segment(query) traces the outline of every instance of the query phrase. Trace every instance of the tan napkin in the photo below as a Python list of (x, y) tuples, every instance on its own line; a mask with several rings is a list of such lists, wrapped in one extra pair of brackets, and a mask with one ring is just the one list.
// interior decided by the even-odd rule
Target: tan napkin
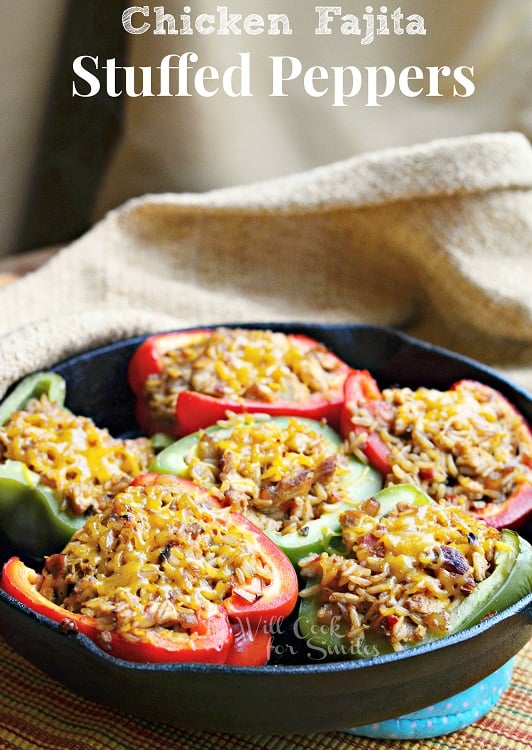
[(392, 326), (487, 362), (527, 388), (532, 388), (532, 148), (523, 135), (512, 132), (442, 140), (422, 145), (367, 154), (302, 173), (257, 184), (199, 194), (171, 194), (144, 196), (123, 205), (34, 273), (0, 290), (0, 394), (16, 379), (34, 369), (46, 367), (75, 352), (130, 335), (179, 326), (247, 321), (367, 322)]

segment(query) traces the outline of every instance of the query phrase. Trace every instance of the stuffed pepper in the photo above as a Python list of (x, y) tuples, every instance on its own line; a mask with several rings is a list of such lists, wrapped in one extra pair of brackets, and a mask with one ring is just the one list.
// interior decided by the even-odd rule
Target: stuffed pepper
[(244, 664), (263, 664), (268, 655), (270, 627), (292, 611), (298, 596), (297, 574), (290, 562), (271, 541), (243, 517), (220, 505), (210, 492), (182, 479), (148, 474), (137, 477), (131, 485), (116, 495), (103, 511), (88, 518), (61, 552), (48, 556), (40, 573), (24, 565), (17, 557), (10, 558), (3, 568), (1, 588), (24, 605), (57, 623), (67, 633), (83, 633), (105, 651), (124, 660), (149, 663), (192, 662)]
[(310, 658), (363, 658), (410, 648), (461, 631), (506, 608), (532, 591), (532, 546), (513, 531), (496, 529), (458, 507), (434, 502), (414, 485), (397, 485), (384, 489), (357, 509), (348, 510), (341, 516), (343, 553), (312, 555), (301, 561), (301, 574), (308, 584), (302, 591), (298, 623), (300, 634), (308, 642)]
[(369, 497), (381, 488), (381, 477), (376, 470), (344, 452), (341, 437), (325, 423), (304, 418), (241, 414), (182, 438), (158, 454), (151, 465), (152, 471), (178, 475), (205, 487), (217, 489), (230, 506), (242, 513), (267, 534), (294, 563), (310, 552), (324, 549), (339, 530), (338, 516), (341, 511), (354, 506), (362, 499)]
[(40, 557), (60, 549), (75, 531), (83, 525), (87, 514), (99, 511), (121, 489), (129, 484), (133, 477), (145, 472), (154, 455), (147, 438), (124, 440), (112, 437), (109, 432), (96, 426), (91, 419), (73, 414), (64, 406), (65, 382), (59, 375), (52, 373), (37, 373), (22, 381), (0, 406), (0, 529), (10, 543), (22, 554)]
[(346, 381), (344, 405), (341, 418), (341, 432), (348, 439), (353, 453), (378, 469), (382, 473), (385, 485), (407, 482), (415, 483), (434, 499), (447, 501), (460, 506), (498, 528), (520, 526), (532, 513), (532, 434), (526, 421), (501, 393), (472, 379), (459, 381), (446, 391), (423, 387), (416, 389), (391, 387), (381, 390), (368, 371), (354, 371)]
[(141, 344), (132, 357), (128, 372), (129, 383), (137, 398), (136, 415), (138, 423), (147, 434), (162, 432), (177, 437), (191, 433), (225, 418), (227, 412), (260, 412), (279, 416), (292, 414), (317, 419), (325, 418), (332, 426), (337, 426), (343, 397), (343, 385), (350, 368), (320, 343), (305, 336), (264, 330), (217, 328), (152, 335)]

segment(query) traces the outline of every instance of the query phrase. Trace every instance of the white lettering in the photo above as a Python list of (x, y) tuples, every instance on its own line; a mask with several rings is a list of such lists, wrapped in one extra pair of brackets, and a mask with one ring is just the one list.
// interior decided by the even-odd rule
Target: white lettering
[[(284, 91), (283, 83), (298, 78), (302, 71), (302, 62), (297, 58), (289, 56), (271, 56), (272, 63), (272, 92), (269, 96), (278, 97), (288, 96)], [(289, 64), (288, 72), (285, 72), (285, 61)]]
[(217, 10), (219, 14), (219, 30), (216, 32), (220, 35), (228, 35), (232, 33), (239, 36), (242, 32), (238, 25), (242, 18), (242, 14), (229, 13), (227, 7), (218, 5)]
[(422, 16), (415, 14), (406, 17), (409, 22), (406, 27), (406, 33), (410, 35), (426, 35), (426, 30), (424, 24), (424, 20)]
[[(125, 72), (125, 94), (130, 97), (150, 97), (154, 96), (152, 89), (152, 68), (148, 66), (141, 66), (136, 69), (130, 65), (123, 68)], [(111, 80), (114, 84), (116, 80), (116, 66), (113, 66), (113, 72), (110, 80), (108, 79), (108, 94), (111, 87)], [(138, 71), (141, 73), (141, 87), (139, 91), (136, 90), (135, 83)], [(109, 75), (109, 67), (108, 69), (108, 77)]]
[(210, 14), (200, 14), (196, 20), (196, 27), (200, 34), (205, 35), (209, 35), (215, 33), (215, 17)]
[(315, 30), (315, 35), (321, 35), (323, 34), (328, 35), (332, 34), (331, 24), (334, 16), (341, 15), (342, 9), (340, 6), (316, 6), (315, 11), (318, 15), (318, 25)]
[[(106, 92), (108, 96), (117, 97), (122, 94), (122, 89), (117, 90), (117, 77), (116, 73), (120, 66), (116, 67), (116, 58), (109, 58), (106, 65), (102, 65), (102, 69), (106, 70)], [(125, 69), (125, 73), (128, 80), (128, 90), (134, 92), (134, 80), (131, 84), (129, 81), (130, 73), (129, 75), (126, 67)]]
[(244, 30), (246, 34), (251, 35), (258, 35), (263, 33), (264, 29), (264, 21), (263, 17), (258, 14), (249, 14), (244, 20)]
[[(336, 107), (341, 106), (348, 106), (344, 99), (354, 97), (361, 91), (362, 85), (362, 77), (360, 69), (353, 66), (344, 67), (334, 66), (332, 67), (334, 78), (334, 97), (332, 105)], [(351, 76), (351, 89), (346, 93), (346, 72)]]
[[(474, 72), (474, 67), (460, 66), (455, 69), (455, 82), (463, 87), (463, 93), (460, 93), (455, 85), (453, 88), (453, 95), (463, 98), (471, 96), (475, 91), (476, 88), (473, 80)], [(465, 71), (469, 72), (470, 77), (464, 74)]]
[(238, 53), (242, 64), (231, 66), (226, 69), (222, 77), (222, 84), (224, 93), (233, 98), (240, 97), (251, 97), (251, 56), (249, 52), (247, 53)]
[(315, 87), (314, 82), (317, 81), (328, 81), (329, 75), (327, 69), (321, 66), (312, 66), (305, 72), (303, 80), (304, 82), (304, 89), (307, 94), (313, 97), (318, 98), (324, 96), (328, 90), (328, 86), (320, 90)]
[(446, 66), (439, 67), (435, 66), (429, 66), (427, 69), (429, 73), (429, 89), (426, 96), (433, 97), (440, 97), (444, 95), (439, 91), (440, 76), (449, 77), (452, 72), (450, 67)]
[(194, 63), (198, 62), (199, 58), (195, 52), (186, 52), (180, 55), (179, 54), (178, 73), (178, 87), (176, 95), (179, 96), (192, 96), (188, 89), (188, 71), (192, 69), (191, 65), (189, 65), (189, 62)]
[(72, 80), (72, 95), (86, 98), (97, 95), (101, 89), (100, 79), (93, 71), (105, 71), (105, 89), (107, 96), (115, 98), (123, 94), (129, 97), (189, 97), (196, 93), (202, 97), (213, 97), (221, 91), (231, 98), (253, 96), (251, 89), (251, 53), (238, 53), (239, 64), (232, 65), (221, 71), (212, 66), (206, 65), (195, 69), (195, 64), (199, 62), (199, 56), (194, 52), (186, 52), (180, 55), (172, 54), (165, 55), (156, 69), (158, 73), (158, 90), (156, 94), (156, 82), (153, 69), (148, 66), (118, 66), (115, 58), (109, 58), (100, 67), (98, 57), (80, 56), (73, 61), (73, 73), (76, 78), (85, 83), (85, 87), (80, 86), (78, 81)]
[(399, 88), (401, 92), (404, 95), (408, 97), (416, 97), (422, 94), (423, 90), (423, 87), (417, 88), (416, 90), (412, 90), (410, 86), (410, 81), (416, 81), (423, 80), (424, 76), (423, 70), (416, 66), (409, 66), (400, 71), (399, 76)]
[(181, 22), (182, 26), (181, 25), (180, 33), (184, 35), (193, 35), (193, 30), (191, 22), (190, 14), (191, 10), (190, 6), (184, 6), (183, 10), (184, 12), (180, 17)]
[(388, 19), (384, 12), (388, 11), (384, 5), (381, 9), (381, 13), (377, 15), (376, 19), (378, 22), (378, 26), (376, 30), (377, 35), (390, 35), (390, 30), (388, 26)]
[(146, 6), (132, 6), (126, 9), (122, 14), (122, 26), (127, 33), (134, 34), (142, 34), (150, 29), (150, 24), (146, 22), (138, 27), (132, 25), (132, 16), (139, 13), (146, 17), (149, 15), (149, 6), (145, 5)]
[(178, 61), (180, 60), (180, 56), (176, 54), (168, 54), (161, 60), (161, 64), (158, 68), (160, 72), (160, 86), (158, 96), (168, 97), (173, 95), (170, 88), (170, 70), (179, 70), (179, 65), (173, 65), (171, 64), (174, 59)]
[(73, 82), (72, 91), (72, 96), (77, 96), (85, 98), (94, 96), (100, 92), (100, 82), (97, 76), (85, 69), (84, 64), (85, 61), (92, 61), (98, 70), (98, 57), (80, 56), (73, 60), (73, 73), (84, 81), (89, 85), (89, 91), (86, 93), (81, 93), (77, 88), (75, 82)]
[(154, 6), (153, 10), (155, 14), (156, 23), (154, 33), (156, 35), (171, 35), (180, 34), (176, 27), (175, 17), (171, 14), (165, 12), (164, 6)]
[[(474, 67), (465, 65), (452, 68), (446, 65), (421, 67), (410, 65), (396, 72), (390, 66), (326, 66), (318, 64), (307, 67), (296, 56), (271, 56), (271, 97), (286, 97), (298, 89), (314, 99), (327, 98), (331, 107), (346, 107), (354, 97), (362, 98), (366, 107), (382, 107), (385, 99), (395, 93), (411, 98), (423, 96), (435, 98), (447, 95), (460, 98), (470, 97), (475, 93)], [(79, 56), (73, 60), (72, 96), (86, 98), (95, 96), (105, 90), (106, 95), (114, 98), (124, 95), (128, 97), (189, 97), (195, 94), (208, 99), (220, 93), (232, 98), (253, 96), (251, 77), (251, 53), (238, 53), (236, 64), (220, 69), (211, 65), (200, 66), (198, 54), (191, 51), (180, 54), (166, 54), (156, 68), (145, 66), (119, 66), (115, 57), (100, 62), (99, 57)], [(210, 14), (204, 14), (201, 22), (205, 30), (212, 27)], [(259, 22), (257, 32), (262, 28)]]
[[(165, 6), (161, 5), (154, 6), (151, 10), (149, 5), (131, 6), (125, 9), (122, 14), (122, 24), (125, 31), (131, 34), (144, 34), (154, 26), (152, 33), (156, 35), (192, 35), (196, 32), (203, 35), (210, 35), (214, 33), (226, 36), (231, 34), (236, 35), (248, 34), (253, 36), (262, 34), (266, 30), (269, 35), (291, 35), (292, 31), (288, 15), (284, 13), (272, 13), (265, 16), (258, 13), (251, 13), (245, 16), (239, 13), (229, 12), (228, 6), (216, 6), (216, 12), (206, 13), (200, 13), (194, 17), (190, 4), (183, 6), (183, 11), (177, 18), (171, 13), (166, 12)], [(145, 22), (140, 24), (134, 22), (134, 17), (138, 14), (148, 18), (153, 12), (154, 23)]]
[(195, 73), (195, 89), (198, 94), (203, 97), (212, 97), (219, 91), (219, 87), (217, 86), (213, 89), (209, 91), (205, 86), (205, 81), (219, 81), (219, 74), (216, 68), (212, 66), (203, 66)]
[[(388, 66), (382, 66), (376, 67), (366, 67), (367, 73), (368, 94), (366, 106), (382, 106), (377, 99), (388, 97), (393, 91), (395, 86), (395, 74), (392, 68)], [(382, 90), (380, 90), (379, 83), (379, 78), (384, 78), (384, 85)], [(379, 76), (380, 72), (385, 75)]]
[(289, 18), (286, 14), (283, 13), (279, 14), (268, 14), (269, 27), (268, 34), (271, 35), (292, 35), (292, 30), (290, 26)]
[(404, 32), (401, 23), (404, 17), (400, 7), (392, 11), (391, 17), (393, 21), (394, 29), (394, 33), (401, 36)]
[[(374, 17), (372, 12), (367, 12), (363, 15), (363, 19), (366, 23), (366, 32), (365, 36), (361, 39), (361, 44), (365, 45), (370, 44), (374, 41), (375, 31)], [(372, 11), (371, 6), (368, 6), (367, 11)]]
[(405, 17), (400, 6), (391, 12), (385, 6), (381, 6), (377, 14), (371, 5), (366, 6), (364, 13), (359, 16), (350, 13), (342, 14), (342, 6), (319, 6), (314, 8), (317, 18), (317, 24), (314, 30), (314, 35), (331, 35), (337, 26), (342, 35), (356, 35), (361, 37), (361, 44), (367, 45), (373, 43), (376, 36), (389, 36), (392, 32), (397, 35), (403, 35), (405, 32), (410, 35), (425, 35), (426, 31), (423, 17), (417, 13), (407, 16), (407, 24), (405, 30), (403, 23)]
[(343, 35), (360, 35), (362, 33), (358, 17), (352, 14), (347, 14), (342, 17), (343, 23), (341, 24), (340, 31)]

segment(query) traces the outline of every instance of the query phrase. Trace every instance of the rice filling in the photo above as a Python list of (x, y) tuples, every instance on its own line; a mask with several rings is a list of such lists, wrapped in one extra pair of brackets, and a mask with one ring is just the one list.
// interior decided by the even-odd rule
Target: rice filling
[(451, 612), (493, 571), (495, 554), (501, 543), (499, 531), (473, 518), (458, 507), (432, 503), (419, 507), (402, 505), (383, 519), (366, 512), (363, 508), (346, 511), (341, 515), (342, 537), (347, 555), (322, 553), (309, 556), (300, 562), (302, 578), (314, 581), (314, 585), (301, 591), (301, 596), (319, 596), (318, 623), (325, 628), (336, 621), (344, 624), (348, 641), (356, 646), (361, 644), (367, 632), (377, 633), (388, 638), (394, 650), (422, 641), (430, 630), (441, 635), (448, 631)]
[(0, 461), (13, 460), (22, 462), (39, 475), (40, 481), (61, 493), (63, 500), (63, 508), (80, 515), (89, 510), (100, 510), (136, 476), (146, 471), (154, 457), (148, 438), (122, 439), (112, 437), (107, 429), (98, 428), (91, 419), (73, 414), (65, 408), (51, 402), (44, 395), (37, 399), (31, 399), (23, 410), (15, 412), (4, 426), (0, 427)]
[(174, 418), (177, 395), (184, 390), (191, 390), (221, 399), (246, 400), (269, 403), (277, 401), (304, 402), (314, 393), (329, 394), (338, 390), (345, 376), (338, 360), (321, 344), (306, 349), (296, 338), (279, 332), (256, 330), (216, 328), (203, 338), (168, 351), (161, 355), (161, 372), (148, 375), (143, 392), (152, 414), (162, 420)]
[(286, 534), (303, 529), (306, 523), (331, 510), (349, 496), (346, 482), (348, 457), (315, 429), (303, 420), (288, 418), (282, 421), (245, 415), (231, 415), (228, 420), (219, 423), (219, 431), (201, 431), (197, 444), (185, 457), (188, 478), (204, 487), (216, 487), (235, 510), (243, 513), (263, 530), (270, 529)]
[[(464, 381), (455, 388), (447, 391), (425, 388), (389, 388), (382, 391), (383, 407), (375, 417), (363, 406), (350, 405), (353, 423), (378, 434), (389, 452), (390, 473), (385, 477), (385, 485), (414, 483), (433, 498), (458, 504), (467, 509), (480, 510), (489, 503), (502, 503), (522, 485), (532, 483), (532, 439), (525, 421), (502, 396), (471, 381)], [(365, 433), (354, 431), (349, 434), (350, 450), (361, 460), (366, 460), (363, 449), (366, 438)]]
[(271, 580), (271, 571), (258, 550), (252, 533), (238, 525), (226, 508), (217, 508), (207, 496), (201, 498), (182, 487), (164, 485), (132, 486), (117, 495), (101, 513), (91, 516), (60, 553), (47, 558), (40, 586), (40, 593), (69, 611), (94, 617), (102, 631), (116, 631), (133, 640), (146, 637), (145, 630), (161, 631), (177, 638), (192, 631), (234, 592), (256, 599)]

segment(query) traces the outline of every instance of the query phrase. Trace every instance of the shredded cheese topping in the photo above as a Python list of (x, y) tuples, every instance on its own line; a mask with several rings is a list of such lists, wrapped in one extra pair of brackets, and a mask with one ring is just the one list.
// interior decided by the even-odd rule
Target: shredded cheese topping
[(339, 389), (345, 376), (344, 368), (337, 358), (323, 346), (305, 347), (297, 338), (276, 331), (218, 328), (200, 338), (196, 337), (181, 347), (167, 351), (162, 356), (162, 372), (148, 376), (145, 386), (145, 395), (153, 413), (163, 418), (174, 417), (177, 394), (182, 390), (191, 390), (215, 397), (271, 403), (277, 401), (304, 402), (314, 393), (322, 393), (327, 396)]
[(448, 630), (450, 614), (493, 569), (495, 553), (502, 543), (500, 532), (454, 506), (432, 503), (418, 507), (404, 505), (380, 520), (362, 508), (346, 511), (341, 517), (342, 535), (348, 556), (324, 553), (310, 556), (301, 561), (301, 575), (307, 579), (317, 579), (316, 584), (300, 592), (302, 596), (320, 596), (319, 623), (325, 626), (337, 620), (345, 624), (347, 640), (356, 645), (362, 644), (366, 631), (374, 631), (388, 638), (394, 650), (399, 650), (406, 644), (420, 642), (430, 630), (443, 635)]
[(66, 409), (50, 402), (45, 396), (29, 401), (25, 409), (14, 413), (8, 422), (0, 430), (0, 460), (12, 459), (24, 463), (32, 470), (39, 474), (41, 481), (61, 493), (64, 499), (64, 505), (79, 515), (89, 508), (99, 509), (137, 475), (146, 471), (153, 457), (148, 439), (122, 440), (111, 436), (108, 430), (97, 427), (91, 419), (81, 416), (76, 416)]
[(88, 518), (83, 528), (77, 531), (61, 553), (47, 558), (40, 590), (42, 594), (70, 611), (95, 617), (101, 631), (116, 631), (131, 639), (146, 639), (146, 631), (164, 633), (166, 637), (179, 639), (198, 631), (198, 626), (227, 598), (235, 593), (251, 601), (256, 600), (271, 580), (271, 570), (261, 555), (252, 532), (238, 524), (227, 508), (215, 507), (207, 494), (192, 486), (150, 485), (132, 486), (117, 495), (103, 511)]
[[(385, 484), (414, 483), (436, 500), (445, 499), (469, 509), (482, 509), (488, 503), (502, 503), (523, 484), (532, 484), (532, 437), (524, 420), (504, 398), (492, 390), (466, 380), (454, 389), (446, 391), (426, 388), (389, 388), (382, 391), (384, 407), (375, 417), (363, 406), (351, 405), (353, 424), (364, 426), (378, 434), (390, 452), (391, 473), (386, 477)], [(361, 448), (365, 440), (364, 434), (353, 432), (350, 436), (351, 447), (356, 456), (364, 460)]]
[(197, 443), (185, 458), (187, 466), (187, 478), (205, 487), (217, 487), (232, 507), (242, 512), (262, 529), (275, 529), (284, 534), (300, 530), (310, 521), (331, 510), (348, 497), (346, 482), (348, 460), (340, 448), (306, 422), (292, 417), (282, 421), (249, 415), (231, 415), (228, 420), (218, 423), (217, 432), (202, 431)]

